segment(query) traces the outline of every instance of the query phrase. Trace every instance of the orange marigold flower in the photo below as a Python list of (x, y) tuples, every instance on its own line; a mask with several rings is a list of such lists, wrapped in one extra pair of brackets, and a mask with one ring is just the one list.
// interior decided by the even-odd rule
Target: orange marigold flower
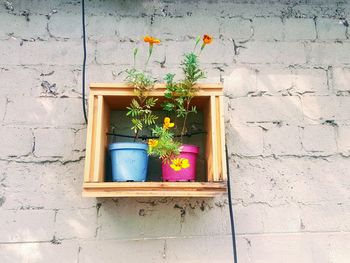
[(160, 42), (160, 40), (156, 38), (154, 38), (150, 36), (148, 36), (148, 35), (144, 37), (144, 42), (149, 43), (151, 45), (155, 44), (159, 44)]
[(213, 39), (210, 35), (206, 34), (204, 34), (203, 39), (204, 44), (210, 44), (211, 43)]

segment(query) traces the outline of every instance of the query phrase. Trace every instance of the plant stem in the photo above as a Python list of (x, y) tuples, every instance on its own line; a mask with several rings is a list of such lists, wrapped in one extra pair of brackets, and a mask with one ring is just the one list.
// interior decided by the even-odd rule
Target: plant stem
[(186, 129), (186, 125), (188, 113), (191, 99), (189, 98), (186, 102), (186, 114), (184, 118), (183, 125), (181, 133), (181, 141), (183, 141), (183, 137), (185, 134)]

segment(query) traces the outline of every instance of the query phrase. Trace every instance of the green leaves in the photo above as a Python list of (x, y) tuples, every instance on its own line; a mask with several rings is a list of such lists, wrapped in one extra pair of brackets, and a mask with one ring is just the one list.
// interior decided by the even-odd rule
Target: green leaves
[(153, 114), (152, 109), (155, 105), (157, 101), (157, 99), (153, 98), (148, 98), (144, 101), (140, 100), (142, 104), (135, 99), (133, 99), (129, 107), (127, 107), (128, 111), (125, 115), (132, 117), (132, 123), (133, 125), (131, 129), (136, 133), (137, 133), (142, 130), (145, 126), (149, 126), (155, 124), (155, 123), (158, 118), (157, 116)]
[(152, 130), (152, 134), (157, 137), (158, 137), (158, 142), (156, 146), (154, 147), (149, 147), (148, 150), (148, 154), (154, 156), (158, 156), (162, 161), (166, 163), (170, 162), (170, 160), (179, 154), (179, 150), (181, 145), (181, 143), (174, 141), (174, 134), (170, 132), (170, 131), (159, 126), (154, 126), (156, 127)]
[[(133, 130), (137, 138), (138, 133), (146, 127), (154, 124), (158, 117), (152, 113), (152, 108), (156, 105), (157, 99), (153, 98), (152, 97), (148, 98), (148, 91), (152, 90), (154, 86), (155, 80), (148, 75), (144, 72), (135, 69), (131, 69), (126, 71), (127, 75), (126, 80), (129, 84), (133, 86), (136, 94), (137, 98), (132, 100), (129, 107), (127, 107), (128, 112), (125, 114), (133, 119), (131, 119), (133, 126), (130, 128)], [(137, 51), (136, 49), (134, 54), (136, 57)]]
[(127, 75), (125, 79), (126, 80), (128, 84), (132, 85), (141, 95), (142, 96), (145, 94), (143, 93), (150, 90), (154, 88), (155, 81), (152, 77), (148, 75), (144, 72), (143, 71), (139, 71), (133, 68), (134, 69), (126, 70)]
[[(183, 122), (181, 134), (184, 134), (186, 130), (186, 123), (188, 114), (193, 113), (197, 113), (196, 107), (191, 105), (191, 101), (198, 91), (199, 90), (196, 85), (198, 80), (202, 79), (206, 76), (203, 71), (199, 66), (198, 56), (193, 52), (184, 55), (184, 58), (181, 64), (182, 70), (184, 74), (184, 79), (177, 82), (174, 82), (175, 74), (167, 74), (164, 79), (166, 83), (166, 90), (164, 95), (167, 100), (162, 104), (163, 110), (170, 112), (175, 112), (178, 118), (183, 118)], [(201, 38), (197, 38), (195, 48), (198, 44)]]

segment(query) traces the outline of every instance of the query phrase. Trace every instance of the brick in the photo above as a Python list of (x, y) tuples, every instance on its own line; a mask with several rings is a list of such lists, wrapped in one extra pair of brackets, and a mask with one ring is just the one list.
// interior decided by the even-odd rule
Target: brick
[(236, 125), (236, 123), (248, 123), (255, 122), (259, 123), (270, 122), (296, 123), (300, 123), (302, 120), (302, 112), (300, 100), (296, 97), (288, 96), (290, 97), (248, 97), (233, 99), (230, 102), (230, 106), (232, 109), (229, 113), (230, 120)]
[[(142, 258), (142, 261), (146, 263), (157, 262), (161, 261), (163, 257), (162, 255), (163, 251), (164, 241), (162, 240), (143, 240), (127, 241), (110, 240), (88, 241), (82, 240), (80, 244), (81, 249), (79, 255), (79, 263), (89, 263), (98, 262), (111, 263), (116, 261), (116, 255), (118, 255), (118, 258), (122, 260), (121, 262), (139, 262), (140, 258)], [(137, 254), (134, 252), (137, 251)]]
[(346, 38), (346, 27), (337, 19), (321, 18), (317, 20), (316, 24), (317, 28), (318, 38), (322, 40), (345, 40)]
[(302, 140), (303, 148), (308, 152), (331, 154), (335, 153), (337, 150), (335, 138), (335, 132), (334, 127), (330, 126), (320, 125), (314, 125), (312, 126), (307, 126), (303, 129), (302, 134)]
[(26, 17), (22, 16), (13, 15), (8, 13), (5, 13), (0, 15), (0, 24), (5, 25), (0, 28), (0, 39), (7, 39), (11, 36), (20, 40), (24, 39), (28, 40), (40, 38), (43, 39), (47, 39), (49, 36), (46, 29), (47, 23), (47, 18), (43, 15), (30, 15), (30, 21), (26, 21)]
[[(73, 66), (69, 67), (57, 68), (54, 66), (49, 66), (43, 65), (41, 66), (35, 66), (35, 74), (34, 83), (30, 92), (30, 95), (34, 97), (81, 97), (81, 66)], [(89, 72), (88, 77), (90, 75), (89, 66), (86, 67), (87, 72)], [(46, 89), (46, 83), (49, 85), (50, 89)], [(89, 89), (87, 87), (86, 92), (88, 93)], [(88, 78), (87, 79), (87, 83), (89, 83)]]
[(349, 86), (350, 80), (350, 69), (348, 68), (334, 68), (333, 71), (333, 86), (335, 91), (339, 91), (341, 92), (345, 91), (346, 92), (350, 92), (350, 84)]
[[(124, 71), (129, 66), (121, 65), (92, 65), (94, 64), (87, 66), (87, 69), (89, 73), (87, 76), (87, 81), (90, 83), (104, 82), (108, 83), (113, 82), (122, 82), (125, 80), (126, 74)], [(79, 80), (79, 85), (80, 83), (80, 78)]]
[(337, 144), (339, 152), (344, 153), (342, 154), (350, 155), (350, 126), (339, 126), (337, 130)]
[[(245, 258), (241, 258), (240, 261), (253, 262), (267, 262), (265, 259), (268, 258), (268, 262), (275, 263), (281, 262), (281, 252), (285, 256), (286, 260), (283, 261), (287, 263), (298, 262), (323, 262), (321, 263), (331, 262), (334, 257), (343, 259), (350, 254), (346, 251), (342, 251), (342, 253), (337, 252), (333, 255), (333, 250), (330, 246), (330, 243), (335, 246), (334, 241), (341, 239), (348, 244), (347, 238), (348, 240), (347, 234), (342, 234), (339, 236), (338, 234), (316, 233), (306, 234), (297, 233), (299, 234), (287, 235), (274, 235), (276, 234), (266, 235), (244, 236), (240, 238), (238, 242), (249, 242), (251, 254)], [(333, 241), (328, 241), (330, 239)]]
[[(228, 220), (224, 220), (216, 225), (212, 223), (214, 218), (218, 219), (221, 218), (229, 218), (229, 212), (226, 205), (224, 205), (224, 198), (219, 198), (215, 201), (209, 200), (200, 200), (176, 201), (176, 205), (177, 204), (185, 209), (185, 215), (181, 223), (181, 228), (179, 232), (176, 236), (213, 236), (226, 235), (230, 233), (230, 226)], [(178, 214), (181, 218), (181, 213), (180, 209), (176, 209)], [(218, 207), (216, 203), (220, 203), (223, 207)]]
[[(133, 65), (133, 52), (134, 48), (140, 48), (137, 56), (137, 63), (139, 60), (142, 66), (147, 58), (147, 49), (137, 44), (133, 43), (119, 43), (115, 41), (105, 41), (103, 42), (98, 42), (96, 49), (96, 59), (99, 64), (113, 64), (117, 63), (121, 65)], [(158, 48), (154, 48), (152, 62), (156, 56), (157, 57), (159, 51)]]
[(313, 19), (305, 19), (293, 18), (289, 18), (285, 20), (285, 40), (311, 40), (316, 39), (316, 34), (315, 25)]
[(284, 36), (284, 27), (281, 18), (275, 17), (254, 17), (253, 20), (254, 36), (253, 38), (257, 40), (283, 40)]
[(29, 96), (31, 92), (31, 88), (35, 86), (36, 82), (35, 75), (37, 74), (36, 70), (32, 68), (14, 67), (5, 67), (0, 69), (0, 79), (1, 85), (0, 93), (2, 97), (9, 96)]
[(9, 210), (7, 211), (2, 211), (1, 221), (0, 228), (0, 242), (14, 242), (37, 241), (48, 241), (52, 239), (53, 235), (54, 211), (40, 210), (22, 210), (14, 211)]
[[(115, 240), (109, 241), (81, 241), (81, 251), (79, 257), (79, 262), (86, 263), (101, 261), (106, 263), (115, 262), (115, 257), (110, 255), (115, 254), (125, 262), (139, 262), (139, 258), (143, 258), (143, 262), (191, 262), (195, 263), (204, 262), (220, 262), (224, 263), (232, 262), (232, 254), (230, 236), (226, 236), (224, 237), (197, 237), (176, 239), (150, 240), (119, 241)], [(137, 255), (132, 252), (138, 251)]]
[(54, 229), (55, 233), (55, 237), (58, 239), (92, 239), (95, 237), (97, 225), (97, 210), (94, 206), (93, 208), (81, 209), (72, 209), (68, 210), (66, 209), (58, 211), (56, 217)]
[(249, 39), (253, 34), (253, 29), (252, 24), (250, 19), (236, 18), (228, 18), (224, 19), (221, 19), (221, 33), (224, 37), (228, 39), (241, 40)]
[(172, 239), (166, 240), (166, 244), (167, 250), (165, 259), (170, 262), (185, 262), (202, 263), (219, 262), (226, 263), (233, 262), (232, 248), (231, 237), (230, 235), (219, 236), (214, 236), (196, 237), (180, 239)]
[(283, 126), (279, 127), (275, 127), (271, 128), (264, 132), (264, 154), (267, 155), (271, 154), (282, 155), (298, 155), (302, 154), (302, 146), (300, 136), (299, 128), (296, 126)]
[(263, 233), (265, 228), (264, 215), (265, 211), (263, 207), (262, 206), (254, 205), (248, 205), (246, 206), (239, 204), (234, 205), (235, 218), (235, 222), (236, 234)]
[(27, 155), (32, 152), (33, 144), (33, 135), (31, 130), (26, 128), (16, 128), (12, 127), (0, 126), (0, 137), (3, 138), (0, 149), (0, 157), (21, 156)]
[(324, 95), (328, 95), (329, 93), (327, 81), (327, 73), (325, 70), (309, 69), (302, 69), (298, 70), (293, 70), (295, 77), (293, 81), (293, 88), (297, 93), (301, 94)]
[[(1, 55), (3, 65), (15, 65), (24, 64), (28, 65), (47, 64), (51, 65), (55, 64), (66, 65), (81, 65), (82, 61), (82, 52), (81, 39), (74, 41), (45, 41), (25, 42), (21, 47), (18, 41), (14, 40), (4, 41), (0, 41), (0, 57)], [(88, 53), (87, 62), (89, 63), (93, 58), (94, 50), (93, 52), (94, 47), (90, 44), (88, 44)]]
[[(207, 64), (218, 63), (216, 64), (225, 63), (230, 64), (233, 62), (234, 54), (233, 49), (233, 45), (231, 41), (225, 41), (217, 40), (212, 44), (207, 46), (202, 52), (199, 58), (199, 60), (203, 68)], [(178, 42), (173, 42), (169, 42), (165, 44), (166, 63), (171, 65), (175, 64), (177, 68), (183, 59), (183, 54), (193, 51), (194, 41)]]
[(257, 79), (256, 75), (256, 71), (250, 68), (246, 67), (238, 67), (233, 70), (230, 75), (225, 77), (224, 82), (224, 86), (225, 94), (231, 97), (240, 97), (247, 96), (247, 95), (256, 91)]
[(234, 200), (239, 203), (242, 202), (246, 206), (256, 203), (273, 207), (284, 205), (288, 207), (291, 203), (311, 205), (314, 204), (322, 204), (326, 202), (336, 205), (338, 203), (343, 203), (348, 195), (347, 189), (350, 185), (350, 178), (347, 177), (350, 160), (339, 156), (329, 157), (327, 159), (310, 157), (298, 158), (292, 157), (266, 158), (244, 158), (234, 157), (232, 169), (236, 172), (232, 178), (235, 191)]
[(3, 121), (4, 120), (7, 107), (7, 99), (6, 97), (2, 97), (1, 95), (0, 100), (0, 121)]
[(350, 118), (350, 97), (332, 96), (303, 96), (302, 99), (303, 110), (306, 122), (311, 123), (322, 123), (327, 120), (334, 120), (340, 123), (347, 122)]
[[(100, 210), (100, 215), (98, 223), (100, 228), (98, 233), (98, 237), (105, 238), (119, 239), (132, 238), (144, 238), (168, 236), (175, 236), (180, 234), (181, 228), (181, 220), (180, 209), (174, 209), (174, 204), (170, 205), (164, 204), (159, 204), (155, 207), (149, 206), (146, 204), (139, 204), (134, 201), (128, 202), (121, 200), (118, 204), (118, 209), (112, 209), (116, 205), (112, 202), (107, 202), (103, 204)], [(159, 221), (158, 226), (154, 225), (154, 221)], [(163, 217), (166, 213), (167, 217)], [(117, 220), (118, 224), (114, 224)]]
[(287, 43), (285, 42), (266, 42), (254, 41), (243, 44), (244, 48), (239, 49), (240, 54), (236, 58), (238, 62), (251, 63), (260, 63), (283, 64), (302, 64), (306, 62), (306, 57), (304, 47), (302, 43), (292, 42)]
[[(156, 17), (154, 18), (154, 22), (158, 26), (151, 26), (151, 17), (123, 17), (118, 20), (114, 28), (115, 32), (119, 38), (127, 40), (131, 39), (137, 41), (143, 41), (143, 37), (146, 35), (151, 35), (160, 39), (162, 43), (167, 34), (168, 36), (172, 36), (172, 30), (168, 31), (158, 30), (159, 27), (167, 27), (162, 23), (166, 23), (166, 21), (172, 21), (168, 17), (168, 19)], [(172, 22), (177, 22), (179, 19), (173, 18)], [(105, 27), (105, 21), (101, 21), (101, 25)], [(130, 30), (131, 23), (133, 26), (133, 30)], [(100, 35), (97, 30), (96, 31), (96, 35)]]
[(84, 123), (82, 112), (81, 99), (66, 99), (44, 98), (37, 98), (19, 97), (15, 99), (11, 99), (12, 103), (8, 103), (6, 116), (4, 122), (9, 123), (36, 125), (64, 125), (71, 124), (76, 125)]
[[(180, 40), (186, 38), (192, 38), (193, 42), (192, 49), (195, 43), (195, 39), (199, 36), (202, 36), (206, 33), (212, 36), (216, 39), (220, 36), (220, 26), (219, 22), (217, 18), (213, 17), (209, 21), (206, 16), (200, 15), (195, 16), (173, 17), (165, 17), (159, 16), (154, 18), (154, 22), (151, 27), (151, 31), (150, 32), (162, 39), (167, 39)], [(150, 19), (142, 26), (147, 30), (149, 24), (150, 26)], [(192, 25), (190, 26), (184, 26), (174, 27), (175, 24)], [(203, 21), (207, 21), (204, 25)], [(136, 27), (138, 24), (136, 22)]]
[(271, 207), (267, 205), (259, 204), (261, 205), (251, 205), (253, 208), (262, 210), (262, 215), (261, 219), (264, 225), (263, 233), (267, 234), (270, 233), (296, 233), (301, 232), (300, 224), (300, 208), (294, 204), (275, 206)]
[(348, 64), (350, 60), (350, 55), (348, 51), (350, 48), (350, 44), (345, 42), (343, 43), (312, 43), (310, 44), (311, 48), (309, 61), (314, 64), (329, 65), (335, 65), (344, 64), (342, 63)]
[(78, 249), (78, 245), (77, 241), (64, 241), (59, 244), (43, 243), (22, 243), (4, 244), (0, 244), (0, 257), (2, 261), (8, 263), (25, 262), (46, 263), (44, 262), (59, 263), (63, 261), (67, 263), (72, 263), (77, 262)]
[(303, 227), (303, 231), (323, 232), (326, 231), (348, 231), (350, 227), (350, 223), (348, 219), (350, 215), (350, 206), (346, 203), (341, 203), (326, 202), (316, 205), (308, 205), (300, 207), (300, 217), (302, 221)]
[(263, 150), (263, 139), (262, 128), (258, 127), (235, 126), (231, 127), (232, 136), (228, 136), (228, 142), (231, 153), (246, 156), (257, 156), (262, 154)]
[[(34, 152), (35, 156), (42, 157), (64, 157), (68, 158), (72, 156), (72, 152), (74, 149), (74, 131), (70, 129), (60, 129), (54, 128), (56, 129), (37, 129), (34, 131), (35, 141), (35, 148)], [(48, 143), (50, 138), (56, 142), (54, 143)]]
[(87, 130), (83, 128), (84, 129), (81, 129), (76, 132), (75, 131), (74, 142), (74, 149), (78, 151), (85, 151), (86, 145), (86, 136)]
[[(80, 39), (82, 35), (81, 18), (80, 16), (72, 16), (71, 14), (63, 13), (56, 13), (48, 22), (48, 27), (50, 34), (55, 37), (66, 38), (75, 38)], [(86, 33), (90, 39), (105, 39), (111, 38), (116, 36), (116, 29), (118, 24), (117, 20), (119, 20), (114, 16), (86, 16)], [(63, 20), (66, 23), (62, 23)]]
[(82, 190), (84, 161), (79, 161), (63, 164), (56, 162), (42, 162), (38, 161), (30, 163), (18, 163), (12, 162), (6, 165), (6, 170), (2, 168), (1, 172), (5, 179), (6, 202), (1, 207), (5, 209), (57, 209), (90, 208), (96, 206), (96, 199), (84, 198), (81, 196)]
[[(74, 16), (67, 14), (62, 13), (58, 13), (54, 15), (53, 15), (48, 22), (48, 29), (50, 33), (53, 37), (72, 38), (81, 38), (82, 34), (81, 19), (82, 18), (78, 16)], [(64, 23), (61, 22), (64, 21)]]
[(337, 262), (346, 262), (346, 261), (350, 256), (349, 250), (347, 249), (350, 245), (350, 235), (345, 233), (342, 235), (332, 235), (329, 237), (330, 241), (330, 248), (331, 252), (330, 257), (330, 261)]
[(268, 68), (266, 69), (264, 68), (259, 70), (257, 74), (257, 90), (260, 91), (265, 92), (268, 94), (289, 94), (288, 91), (292, 89), (294, 85), (294, 81), (295, 77), (290, 70), (280, 69), (275, 69), (277, 68), (272, 69)]

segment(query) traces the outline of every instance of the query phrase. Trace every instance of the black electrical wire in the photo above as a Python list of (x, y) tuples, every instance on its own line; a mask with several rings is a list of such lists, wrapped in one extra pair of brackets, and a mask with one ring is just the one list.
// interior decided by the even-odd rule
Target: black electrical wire
[(237, 255), (236, 240), (235, 228), (234, 221), (234, 215), (232, 201), (231, 186), (230, 182), (230, 178), (228, 152), (227, 145), (225, 144), (226, 161), (227, 179), (227, 183), (228, 201), (230, 217), (231, 232), (232, 240), (232, 246), (234, 259), (234, 263), (238, 263)]
[[(179, 134), (174, 136), (175, 137), (182, 137), (180, 136), (190, 137), (194, 135), (202, 134), (206, 134), (208, 132), (204, 131), (200, 131), (198, 132), (187, 132), (187, 133), (183, 135)], [(111, 136), (127, 138), (130, 138), (135, 139), (136, 137), (132, 135), (127, 135), (115, 133), (106, 133), (106, 135)], [(138, 137), (143, 140), (149, 139), (153, 139), (160, 138), (157, 136), (148, 136), (142, 135)]]
[(84, 0), (82, 0), (82, 22), (83, 40), (83, 58), (82, 77), (82, 102), (84, 117), (86, 124), (88, 123), (86, 108), (85, 95), (85, 77), (86, 59), (87, 52), (86, 47), (86, 41), (85, 22), (85, 5)]

